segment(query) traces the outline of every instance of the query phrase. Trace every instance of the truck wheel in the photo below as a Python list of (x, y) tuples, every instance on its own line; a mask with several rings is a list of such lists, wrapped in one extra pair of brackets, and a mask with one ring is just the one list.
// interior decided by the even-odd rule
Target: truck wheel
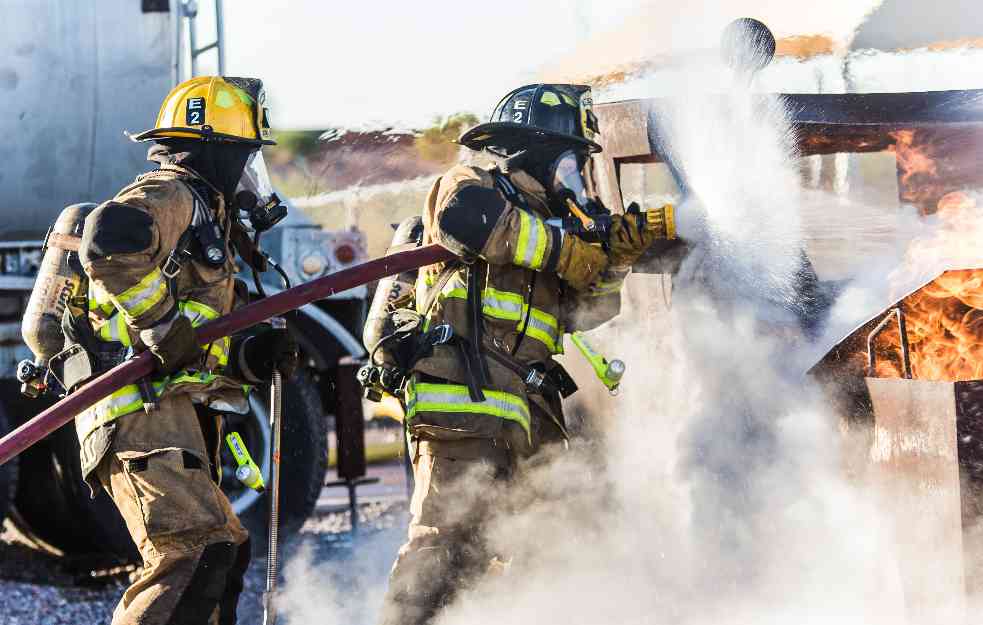
[(108, 562), (139, 561), (139, 555), (114, 504), (103, 490), (95, 499), (90, 498), (89, 489), (82, 480), (79, 459), (79, 446), (74, 428), (70, 425), (60, 429), (22, 454), (19, 460), (19, 474), (28, 478), (19, 481), (14, 504), (17, 513), (13, 519), (16, 527), (41, 547), (56, 553), (72, 556), (81, 555), (99, 557)]
[[(324, 415), (316, 384), (308, 372), (300, 370), (284, 384), (281, 435), (280, 522), (280, 536), (285, 537), (296, 532), (313, 512), (324, 483), (328, 462), (327, 420)], [(256, 553), (265, 553), (269, 508), (268, 490), (262, 495), (241, 485), (234, 476), (235, 462), (226, 446), (222, 448), (223, 488), (244, 525), (249, 529)], [(254, 390), (250, 402), (252, 410), (248, 416), (228, 415), (226, 423), (226, 431), (238, 431), (269, 483), (270, 469), (269, 385)]]
[[(15, 459), (0, 467), (0, 524), (6, 516), (10, 502), (14, 494), (14, 489), (16, 485), (17, 470), (17, 461)], [(2, 402), (0, 402), (0, 435), (6, 434), (11, 429), (10, 424), (3, 406)]]

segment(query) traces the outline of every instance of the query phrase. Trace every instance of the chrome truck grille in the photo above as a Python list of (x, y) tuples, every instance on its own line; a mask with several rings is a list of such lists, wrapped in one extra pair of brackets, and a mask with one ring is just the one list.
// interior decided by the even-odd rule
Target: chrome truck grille
[(23, 342), (21, 336), (21, 319), (41, 261), (41, 241), (14, 241), (12, 242), (0, 242), (0, 379), (14, 379), (17, 363), (24, 359), (32, 358), (32, 354)]

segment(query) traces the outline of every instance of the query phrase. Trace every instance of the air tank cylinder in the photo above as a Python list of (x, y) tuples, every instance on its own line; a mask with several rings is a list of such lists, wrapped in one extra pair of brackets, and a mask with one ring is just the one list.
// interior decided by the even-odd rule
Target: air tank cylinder
[[(379, 280), (373, 300), (368, 312), (363, 332), (363, 343), (370, 352), (380, 340), (395, 330), (389, 313), (394, 309), (411, 305), (418, 270), (411, 270)], [(397, 228), (386, 254), (391, 254), (416, 248), (422, 243), (422, 220), (419, 215), (405, 219)], [(377, 364), (392, 364), (393, 360), (386, 353), (384, 346), (377, 353)]]
[(81, 279), (77, 248), (78, 239), (82, 233), (85, 217), (98, 205), (89, 203), (71, 205), (63, 209), (45, 239), (45, 251), (22, 322), (22, 337), (35, 356), (35, 365), (46, 366), (49, 359), (64, 348), (64, 338), (61, 327), (64, 310)]

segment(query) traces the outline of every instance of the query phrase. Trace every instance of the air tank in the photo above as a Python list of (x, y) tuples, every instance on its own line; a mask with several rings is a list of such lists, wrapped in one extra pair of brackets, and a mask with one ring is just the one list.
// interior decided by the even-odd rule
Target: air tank
[[(35, 356), (35, 364), (45, 366), (49, 359), (64, 348), (64, 340), (61, 328), (63, 313), (72, 293), (81, 280), (77, 251), (77, 237), (81, 237), (85, 217), (98, 205), (91, 203), (70, 205), (62, 210), (46, 237), (46, 248), (22, 323), (22, 337)], [(64, 248), (76, 247), (76, 251)]]
[[(373, 300), (368, 312), (363, 332), (363, 344), (370, 353), (380, 339), (392, 333), (394, 329), (389, 313), (396, 308), (412, 305), (412, 299), (418, 271), (412, 270), (382, 279), (378, 283)], [(405, 219), (397, 228), (386, 254), (409, 250), (418, 247), (422, 240), (422, 219), (419, 215)], [(392, 359), (386, 356), (385, 349), (380, 349), (377, 355), (377, 364), (384, 362), (393, 363)]]

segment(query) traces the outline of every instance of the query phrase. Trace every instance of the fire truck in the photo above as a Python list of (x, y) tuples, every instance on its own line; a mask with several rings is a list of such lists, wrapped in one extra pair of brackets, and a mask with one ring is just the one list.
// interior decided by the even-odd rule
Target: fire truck
[[(21, 339), (21, 320), (41, 259), (42, 240), (48, 227), (67, 204), (104, 201), (148, 168), (146, 146), (130, 142), (122, 132), (152, 127), (161, 100), (175, 84), (201, 73), (225, 73), (222, 0), (200, 4), (192, 0), (106, 0), (95, 3), (38, 3), (26, 0), (5, 3), (5, 59), (0, 65), (0, 89), (5, 103), (0, 128), (3, 135), (0, 204), (0, 432), (16, 427), (55, 400), (30, 400), (21, 396), (14, 372), (19, 361), (33, 357)], [(298, 528), (313, 510), (324, 483), (328, 462), (328, 432), (339, 413), (361, 423), (361, 404), (351, 371), (338, 362), (358, 360), (364, 353), (359, 339), (366, 309), (366, 292), (364, 286), (305, 307), (287, 321), (302, 347), (302, 368), (285, 390), (281, 517), (286, 531)], [(92, 499), (81, 480), (76, 435), (69, 425), (0, 470), (0, 514), (39, 546), (64, 555), (99, 554), (122, 561), (136, 554), (119, 514), (104, 493)], [(365, 238), (358, 229), (324, 230), (294, 209), (287, 218), (263, 237), (263, 248), (279, 262), (294, 286), (366, 260)], [(269, 468), (270, 433), (266, 392), (253, 392), (249, 415), (227, 415), (225, 428), (239, 432), (265, 474)], [(265, 498), (235, 481), (235, 461), (230, 454), (223, 458), (224, 487), (236, 511), (254, 531), (265, 526)], [(274, 294), (283, 286), (279, 277), (261, 278), (265, 293)]]

